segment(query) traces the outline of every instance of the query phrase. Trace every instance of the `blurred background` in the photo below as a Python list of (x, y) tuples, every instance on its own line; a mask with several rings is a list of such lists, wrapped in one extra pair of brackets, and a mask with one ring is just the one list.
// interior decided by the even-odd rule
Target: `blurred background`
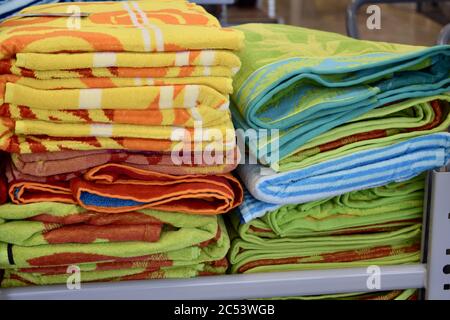
[[(420, 45), (434, 45), (439, 39), (442, 43), (450, 41), (450, 0), (190, 0), (206, 7), (208, 11), (212, 13), (220, 19), (223, 25), (233, 25), (252, 22), (269, 23), (282, 23), (347, 34), (356, 38)], [(56, 2), (68, 2), (72, 0), (0, 0), (0, 19), (12, 14), (28, 5)], [(381, 28), (370, 30), (366, 27), (366, 22), (370, 14), (366, 13), (367, 6), (377, 4), (382, 12), (380, 16)]]
[[(445, 25), (450, 23), (450, 1), (411, 1), (404, 0), (398, 1), (392, 0), (384, 1), (320, 0), (222, 0), (222, 2), (235, 3), (224, 8), (218, 5), (208, 6), (209, 10), (221, 18), (221, 11), (226, 13), (222, 16), (223, 23), (230, 25), (251, 22), (284, 23), (305, 27), (347, 34), (347, 11), (353, 8), (354, 15), (350, 17), (356, 27), (359, 38), (364, 39), (422, 45), (435, 45), (441, 31)], [(365, 11), (370, 4), (377, 4), (381, 10), (381, 29), (369, 30), (366, 26), (366, 21), (369, 15)], [(197, 3), (207, 3), (215, 0), (198, 0)]]

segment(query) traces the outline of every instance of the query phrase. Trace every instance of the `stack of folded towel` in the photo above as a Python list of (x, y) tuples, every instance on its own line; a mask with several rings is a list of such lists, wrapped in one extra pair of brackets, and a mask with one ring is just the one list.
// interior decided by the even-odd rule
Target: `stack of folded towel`
[(0, 24), (0, 100), (0, 147), (11, 155), (5, 163), (5, 183), (0, 184), (1, 196), (10, 200), (0, 207), (0, 268), (6, 269), (1, 286), (65, 283), (70, 275), (68, 268), (74, 265), (81, 271), (81, 281), (190, 277), (198, 275), (224, 273), (227, 268), (226, 256), (230, 243), (221, 215), (242, 203), (243, 191), (239, 181), (230, 174), (239, 159), (228, 101), (232, 90), (232, 75), (240, 68), (240, 61), (233, 51), (242, 47), (243, 37), (241, 31), (222, 29), (216, 19), (200, 7), (183, 0), (148, 0), (150, 1), (75, 3), (80, 9), (81, 17), (67, 17), (69, 4), (52, 4), (27, 8), (21, 13), (31, 13), (33, 17), (13, 17)]
[[(259, 163), (240, 166), (239, 173), (248, 190), (234, 222), (235, 235), (229, 255), (233, 273), (315, 269), (410, 263), (420, 261), (420, 248), (424, 179), (421, 173), (448, 163), (450, 154), (450, 134), (446, 133), (450, 123), (450, 45), (427, 48), (356, 40), (336, 34), (288, 26), (251, 24), (235, 27), (245, 33), (245, 48), (240, 53), (242, 68), (235, 78), (232, 111), (236, 127), (259, 130), (257, 136), (247, 135), (247, 143), (251, 154)], [(278, 128), (279, 132), (262, 132)]]
[[(450, 46), (439, 46), (428, 48), (355, 40), (341, 35), (289, 26), (251, 24), (235, 27), (245, 33), (245, 49), (239, 52), (243, 67), (235, 78), (232, 110), (236, 125), (241, 128), (264, 129), (279, 129), (279, 139), (269, 137), (266, 143), (249, 142), (250, 151), (266, 166), (241, 166), (240, 175), (252, 195), (263, 202), (280, 204), (301, 203), (338, 195), (355, 190), (379, 186), (394, 181), (407, 180), (426, 170), (444, 165), (449, 160), (450, 136), (444, 133), (450, 124), (449, 108), (450, 94)], [(245, 213), (244, 220), (249, 221), (257, 214)]]
[(420, 256), (420, 248), (424, 190), (424, 177), (420, 176), (406, 182), (393, 183), (372, 189), (356, 191), (332, 198), (296, 205), (285, 205), (272, 210), (264, 216), (241, 225), (237, 216), (234, 222), (237, 233), (230, 250), (230, 261), (233, 273), (244, 273), (317, 269), (409, 263), (419, 262)]
[(362, 293), (352, 293), (334, 294), (314, 296), (285, 297), (271, 298), (278, 300), (303, 300), (307, 301), (316, 300), (418, 300), (418, 290), (414, 289), (407, 289), (405, 290), (397, 290), (380, 292)]

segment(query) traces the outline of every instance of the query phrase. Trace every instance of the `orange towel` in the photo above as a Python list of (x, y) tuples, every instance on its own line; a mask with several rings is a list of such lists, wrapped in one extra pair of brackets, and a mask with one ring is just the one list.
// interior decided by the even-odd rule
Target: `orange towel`
[(238, 180), (230, 174), (211, 176), (204, 176), (192, 175), (176, 176), (148, 171), (118, 164), (107, 164), (91, 169), (85, 174), (84, 179), (71, 179), (71, 186), (73, 194), (79, 204), (87, 209), (103, 212), (124, 212), (133, 211), (145, 208), (151, 208), (164, 211), (171, 211), (202, 214), (219, 214), (227, 212), (236, 207), (242, 202), (243, 190)]
[(178, 176), (150, 171), (124, 165), (110, 163), (93, 168), (86, 172), (83, 177), (78, 177), (65, 181), (58, 181), (53, 177), (44, 177), (39, 181), (26, 181), (14, 180), (9, 183), (9, 195), (14, 203), (18, 204), (31, 203), (43, 201), (53, 201), (67, 203), (77, 203), (89, 210), (100, 212), (113, 213), (128, 212), (146, 208), (165, 211), (173, 211), (194, 214), (224, 214), (242, 203), (243, 190), (238, 180), (230, 174), (214, 175), (184, 175)]

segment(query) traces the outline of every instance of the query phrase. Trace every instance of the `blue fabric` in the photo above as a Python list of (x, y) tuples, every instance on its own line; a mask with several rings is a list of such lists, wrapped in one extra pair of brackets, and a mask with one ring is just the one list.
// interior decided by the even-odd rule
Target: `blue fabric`
[(84, 204), (88, 206), (105, 207), (109, 208), (126, 207), (131, 207), (145, 204), (144, 202), (140, 202), (132, 200), (121, 199), (102, 196), (83, 191), (80, 196), (80, 201)]
[[(244, 87), (248, 84), (251, 93), (260, 87), (251, 81), (254, 77), (272, 73), (281, 66), (295, 62), (301, 58), (291, 58), (270, 64), (255, 71), (240, 88), (236, 88), (231, 109), (235, 126), (244, 129), (280, 129), (279, 152), (272, 160), (269, 147), (260, 149), (255, 145), (248, 145), (252, 155), (263, 162), (267, 162), (276, 170), (276, 162), (287, 157), (314, 138), (373, 109), (401, 100), (442, 94), (450, 90), (450, 46), (435, 46), (411, 54), (393, 55), (391, 60), (364, 66), (346, 66), (344, 61), (324, 61), (318, 66), (296, 69), (280, 78), (270, 86), (255, 96), (249, 94), (243, 100)], [(323, 101), (304, 111), (292, 115), (292, 107), (304, 97), (308, 98), (308, 92), (327, 88), (341, 89), (332, 96), (324, 96)], [(310, 79), (313, 84), (302, 85), (281, 98), (276, 104), (269, 108), (263, 108), (274, 96), (303, 79)], [(408, 69), (427, 60), (431, 61), (428, 68), (420, 71), (415, 71)], [(337, 74), (349, 74), (338, 82), (328, 75), (333, 72)], [(246, 105), (245, 114), (241, 113), (236, 104), (241, 100), (241, 105)], [(274, 122), (266, 119), (284, 119)]]
[(283, 205), (309, 202), (339, 195), (352, 191), (366, 189), (384, 185), (396, 181), (404, 181), (412, 178), (423, 172), (449, 164), (450, 160), (450, 133), (437, 133), (412, 139), (389, 146), (359, 152), (321, 163), (303, 169), (282, 173), (278, 173), (258, 165), (244, 165), (239, 167), (239, 173), (245, 185), (249, 191), (245, 193), (244, 202), (240, 207), (241, 221), (248, 222), (278, 208)]

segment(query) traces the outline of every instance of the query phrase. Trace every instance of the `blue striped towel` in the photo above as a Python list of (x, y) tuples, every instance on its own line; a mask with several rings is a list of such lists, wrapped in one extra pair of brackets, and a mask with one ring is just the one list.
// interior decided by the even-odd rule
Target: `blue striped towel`
[(243, 165), (239, 167), (238, 171), (249, 192), (245, 194), (244, 202), (239, 208), (242, 222), (248, 222), (280, 207), (285, 204), (303, 203), (332, 197), (353, 191), (381, 186), (396, 181), (404, 181), (412, 178), (425, 171), (447, 165), (450, 161), (450, 133), (437, 133), (412, 139), (389, 146), (359, 152), (290, 172), (277, 173), (257, 165)]

